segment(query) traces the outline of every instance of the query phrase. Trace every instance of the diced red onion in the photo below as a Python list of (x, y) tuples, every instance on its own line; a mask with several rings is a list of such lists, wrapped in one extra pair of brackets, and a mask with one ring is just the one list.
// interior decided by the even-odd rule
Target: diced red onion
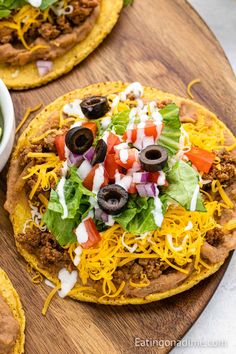
[(77, 173), (79, 177), (83, 180), (84, 180), (92, 169), (92, 167), (90, 163), (86, 160), (85, 159), (77, 170)]
[(105, 223), (108, 222), (109, 218), (108, 214), (107, 214), (104, 212), (99, 208), (95, 209), (95, 218), (98, 220), (105, 222)]
[(69, 154), (69, 161), (71, 164), (72, 165), (78, 167), (79, 167), (81, 163), (83, 160), (83, 155), (75, 154), (71, 152)]
[(94, 156), (95, 150), (95, 148), (94, 147), (90, 147), (83, 155), (84, 158), (90, 162), (91, 162)]
[(133, 173), (133, 182), (136, 183), (146, 183), (148, 182), (149, 174), (148, 172), (137, 172)]
[(156, 188), (154, 183), (147, 183), (143, 184), (137, 184), (136, 187), (138, 191), (138, 194), (142, 197), (155, 197), (156, 195)]
[(46, 75), (48, 72), (52, 70), (53, 66), (53, 62), (51, 61), (37, 60), (39, 61), (36, 61), (37, 68), (40, 76), (42, 77)]

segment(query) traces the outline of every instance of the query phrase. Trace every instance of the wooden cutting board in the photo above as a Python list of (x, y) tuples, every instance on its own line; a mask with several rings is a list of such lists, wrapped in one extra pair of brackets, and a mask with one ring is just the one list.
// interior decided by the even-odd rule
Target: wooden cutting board
[[(186, 86), (192, 79), (199, 78), (203, 81), (193, 89), (197, 101), (216, 112), (231, 129), (236, 133), (236, 124), (234, 118), (236, 110), (236, 85), (234, 75), (222, 49), (209, 29), (185, 0), (135, 0), (134, 5), (122, 11), (120, 20), (113, 32), (93, 54), (72, 72), (45, 87), (24, 92), (12, 92), (16, 113), (17, 122), (20, 121), (27, 107), (32, 107), (41, 102), (48, 103), (66, 92), (95, 82), (111, 80), (139, 81), (146, 85), (151, 85), (178, 95), (186, 96)], [(0, 264), (8, 273), (20, 295), (25, 310), (27, 323), (26, 334), (26, 354), (41, 354), (94, 353), (138, 353), (143, 351), (143, 347), (134, 347), (135, 337), (143, 339), (179, 340), (195, 321), (210, 299), (227, 268), (228, 262), (214, 275), (186, 293), (158, 302), (141, 306), (112, 307), (92, 304), (78, 303), (69, 299), (63, 300), (57, 297), (53, 301), (45, 319), (41, 314), (42, 307), (49, 290), (45, 284), (33, 285), (26, 269), (26, 263), (15, 251), (12, 230), (7, 214), (3, 209), (5, 194), (5, 172), (1, 176), (0, 205), (0, 247), (1, 251)], [(171, 350), (168, 346), (164, 348), (146, 347), (147, 353), (165, 353)]]

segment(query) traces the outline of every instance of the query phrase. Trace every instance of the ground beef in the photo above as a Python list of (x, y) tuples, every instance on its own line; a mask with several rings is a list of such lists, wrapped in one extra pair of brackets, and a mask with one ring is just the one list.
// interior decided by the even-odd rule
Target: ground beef
[(48, 40), (52, 40), (57, 38), (60, 34), (60, 30), (58, 30), (56, 26), (50, 23), (43, 23), (38, 30), (39, 34), (45, 39)]
[(214, 228), (214, 229), (207, 232), (206, 236), (206, 240), (211, 246), (218, 247), (223, 241), (224, 234), (220, 228)]
[(57, 24), (57, 28), (64, 34), (71, 33), (73, 29), (72, 26), (67, 18), (63, 15), (58, 17), (57, 18), (56, 20)]
[(16, 34), (15, 30), (7, 27), (3, 27), (1, 28), (0, 29), (0, 44), (4, 44), (7, 43), (12, 42), (15, 37), (15, 32)]
[(28, 163), (32, 161), (32, 158), (28, 157), (28, 154), (31, 152), (39, 153), (43, 151), (43, 149), (42, 145), (38, 144), (35, 144), (30, 146), (24, 147), (22, 148), (19, 153), (19, 160), (20, 166), (24, 168)]
[(135, 282), (139, 282), (141, 280), (141, 276), (142, 274), (146, 274), (146, 275), (149, 280), (153, 280), (158, 278), (168, 267), (169, 266), (165, 263), (155, 259), (151, 259), (145, 258), (144, 259), (140, 259), (133, 261), (130, 262), (124, 266), (117, 269), (113, 274), (113, 281), (119, 284), (123, 281), (127, 281), (131, 279)]
[(164, 108), (168, 105), (172, 103), (172, 101), (168, 99), (165, 100), (157, 102), (157, 107), (160, 109)]
[(52, 267), (56, 271), (64, 267), (71, 270), (73, 269), (73, 265), (70, 258), (68, 251), (62, 248), (57, 242), (52, 234), (48, 232), (43, 232), (36, 228), (32, 229), (28, 229), (25, 234), (23, 233), (16, 236), (16, 240), (28, 251), (32, 254), (37, 256), (40, 262), (42, 267)]
[(73, 10), (72, 14), (66, 16), (72, 21), (73, 24), (78, 25), (84, 22), (88, 16), (90, 16), (94, 8), (98, 6), (99, 2), (98, 0), (72, 0), (69, 4), (73, 6)]
[[(223, 150), (216, 152), (216, 156), (220, 159), (220, 163), (214, 163), (209, 173), (204, 173), (203, 175), (203, 179), (208, 180), (219, 180), (219, 182), (225, 186), (229, 186), (230, 185), (235, 181), (236, 175), (236, 157), (231, 154), (231, 153), (224, 149)], [(210, 185), (206, 185), (207, 188)]]

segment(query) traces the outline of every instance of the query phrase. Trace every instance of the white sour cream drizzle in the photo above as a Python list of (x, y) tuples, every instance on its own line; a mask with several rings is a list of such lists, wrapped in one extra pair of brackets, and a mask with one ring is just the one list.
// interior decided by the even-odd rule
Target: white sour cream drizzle
[(117, 151), (125, 149), (129, 149), (129, 147), (128, 143), (122, 143), (114, 146), (114, 150)]
[(81, 222), (76, 229), (75, 232), (77, 239), (77, 240), (79, 244), (84, 243), (86, 243), (88, 240), (88, 234), (86, 229), (85, 224), (84, 222)]
[(138, 244), (136, 243), (131, 247), (126, 244), (124, 239), (126, 234), (126, 232), (124, 232), (121, 239), (122, 243), (123, 246), (131, 253), (135, 252), (136, 248), (137, 250)]
[(106, 117), (101, 120), (101, 124), (104, 130), (108, 128), (108, 127), (111, 122), (111, 117), (108, 116)]
[(70, 273), (67, 269), (63, 268), (59, 271), (58, 277), (61, 282), (61, 290), (58, 291), (59, 296), (62, 298), (66, 297), (69, 293), (74, 287), (77, 281), (78, 275), (77, 271), (73, 271)]
[(87, 176), (91, 170), (92, 168), (91, 164), (88, 162), (90, 161), (84, 160), (80, 166), (77, 170), (77, 172), (78, 176), (82, 179), (80, 180), (84, 180)]
[(126, 164), (129, 156), (128, 153), (128, 149), (124, 149), (120, 150), (119, 156), (122, 163)]
[(104, 223), (108, 226), (113, 226), (115, 222), (115, 221), (112, 216), (113, 215), (108, 215), (108, 221)]
[(187, 231), (191, 230), (193, 227), (193, 225), (191, 221), (190, 220), (184, 230)]
[(159, 192), (159, 191), (156, 187), (156, 197), (154, 197), (154, 210), (152, 210), (152, 212), (154, 219), (155, 222), (158, 227), (161, 227), (162, 224), (164, 219), (162, 208), (162, 203), (159, 197), (158, 198)]
[(93, 186), (92, 190), (95, 194), (96, 193), (101, 189), (101, 187), (104, 182), (104, 169), (103, 165), (99, 164), (99, 166), (95, 171), (93, 182)]
[(132, 182), (132, 176), (127, 175), (122, 178), (121, 177), (120, 173), (117, 171), (115, 174), (115, 183), (119, 185), (125, 189), (127, 192), (130, 187)]
[(107, 131), (105, 131), (102, 137), (102, 138), (107, 145), (108, 135), (109, 137), (109, 132)]
[(42, 4), (42, 0), (28, 0), (29, 4), (30, 4), (34, 7), (38, 7), (37, 8), (41, 6)]
[(52, 288), (55, 288), (55, 286), (52, 282), (47, 279), (44, 280), (46, 281), (44, 281), (46, 285)]
[(75, 256), (73, 262), (76, 267), (80, 264), (82, 251), (83, 251), (81, 246), (79, 246), (74, 250)]
[(165, 184), (166, 180), (166, 176), (164, 172), (163, 171), (159, 171), (159, 175), (160, 174), (157, 181), (157, 185), (162, 186)]
[(68, 210), (65, 198), (64, 189), (64, 187), (66, 180), (65, 176), (62, 176), (61, 180), (59, 182), (56, 190), (58, 194), (59, 197), (59, 201), (63, 209), (63, 215), (61, 217), (62, 219), (66, 219), (68, 216)]
[(80, 103), (82, 102), (81, 100), (77, 99), (67, 104), (63, 107), (63, 112), (69, 115), (73, 115), (73, 114), (77, 115), (82, 118), (86, 118), (85, 117), (81, 109)]
[(194, 191), (192, 199), (190, 205), (190, 211), (196, 211), (197, 202), (199, 191), (200, 189), (199, 184), (197, 184)]
[(168, 234), (166, 237), (168, 242), (171, 249), (174, 249), (172, 250), (179, 252), (177, 251), (182, 251), (184, 246), (185, 246), (186, 242), (189, 237), (188, 235), (185, 236), (181, 245), (177, 247), (176, 248), (173, 244), (173, 239), (171, 234)]
[(42, 220), (42, 216), (39, 211), (37, 207), (32, 205), (30, 202), (31, 214), (31, 219), (28, 219), (25, 223), (24, 225), (23, 232), (25, 234), (29, 223), (32, 222), (34, 222), (39, 228), (42, 232), (46, 231), (47, 228), (46, 225), (40, 226)]
[(128, 95), (132, 93), (136, 99), (137, 99), (141, 98), (144, 92), (144, 89), (142, 85), (138, 82), (135, 82), (131, 84), (125, 89), (125, 91), (120, 94), (121, 101), (125, 101), (126, 100)]

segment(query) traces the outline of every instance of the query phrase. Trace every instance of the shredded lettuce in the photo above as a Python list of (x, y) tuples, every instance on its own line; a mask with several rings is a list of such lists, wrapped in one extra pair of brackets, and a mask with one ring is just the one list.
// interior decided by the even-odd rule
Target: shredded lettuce
[(60, 218), (63, 214), (63, 209), (60, 203), (58, 195), (56, 191), (52, 189), (51, 191), (49, 203), (45, 214), (43, 220), (47, 226), (48, 230), (53, 234), (60, 245), (63, 246), (70, 244), (76, 241), (76, 238), (73, 232), (73, 230), (82, 220), (87, 214), (91, 207), (89, 202), (89, 198), (94, 194), (88, 190), (83, 186), (81, 181), (76, 172), (76, 168), (71, 168), (69, 177), (65, 183), (64, 190), (65, 198), (68, 210), (68, 217), (65, 219)]
[(162, 114), (164, 124), (164, 128), (159, 139), (158, 140), (158, 145), (160, 145), (168, 150), (169, 155), (172, 156), (176, 154), (179, 148), (179, 141), (181, 133), (181, 125), (179, 117), (179, 107), (175, 104), (169, 104), (159, 112)]
[(109, 125), (108, 129), (111, 130), (113, 129), (117, 135), (122, 135), (125, 133), (127, 126), (129, 122), (129, 118), (130, 110), (125, 110), (127, 111), (120, 112), (112, 116), (112, 119), (110, 124)]
[[(188, 164), (181, 160), (175, 164), (171, 170), (167, 174), (167, 179), (170, 184), (165, 193), (169, 198), (175, 201), (182, 206), (187, 210), (190, 210), (190, 206), (195, 189), (199, 181), (198, 173)], [(202, 212), (206, 211), (200, 192), (199, 191), (196, 208), (196, 211), (202, 211)]]
[(139, 235), (143, 233), (155, 230), (157, 227), (152, 212), (154, 209), (154, 198), (142, 198), (136, 195), (129, 197), (129, 201), (126, 210), (119, 215), (114, 217), (114, 220), (122, 226), (125, 230), (134, 234)]

